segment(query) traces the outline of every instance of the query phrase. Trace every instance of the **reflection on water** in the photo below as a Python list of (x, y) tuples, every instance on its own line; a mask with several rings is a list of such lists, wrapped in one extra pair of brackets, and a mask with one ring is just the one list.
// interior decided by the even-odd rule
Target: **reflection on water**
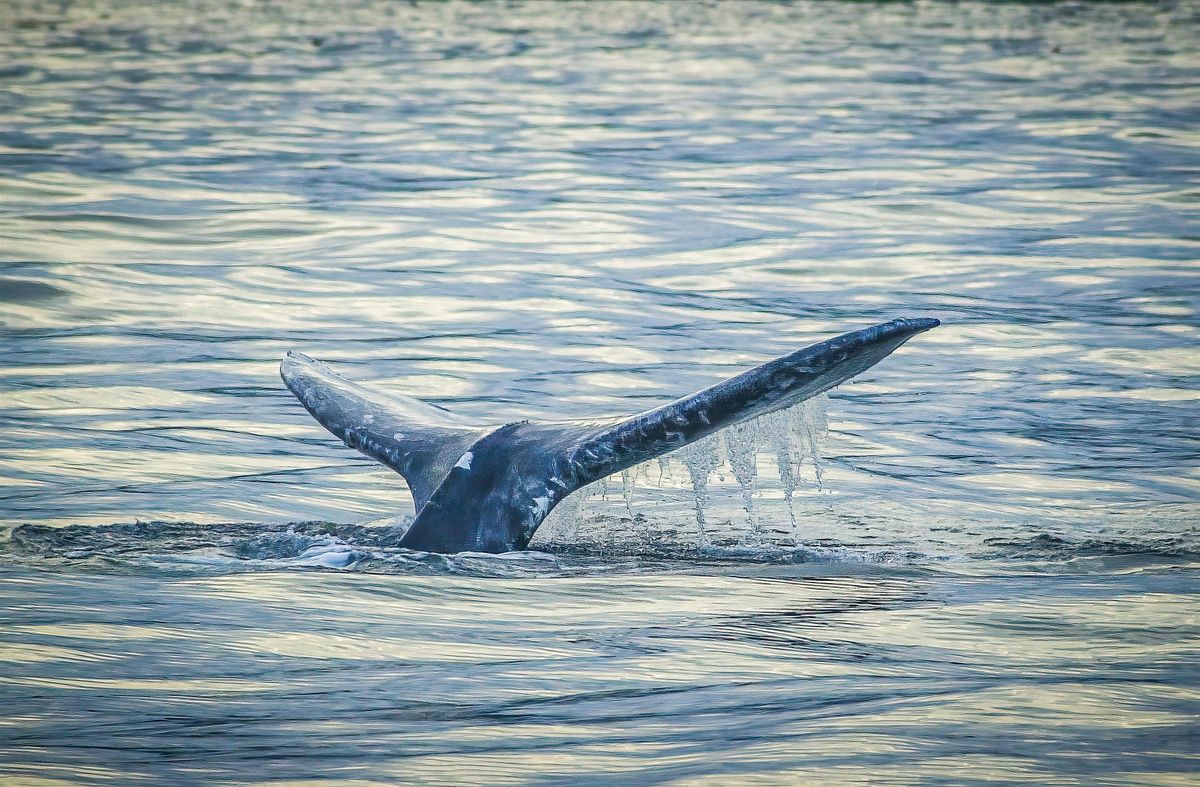
[[(12, 0), (0, 11), (0, 525), (13, 529), (1, 547), (4, 777), (77, 781), (272, 779), (555, 781), (588, 769), (597, 781), (732, 778), (959, 782), (979, 778), (1165, 783), (1194, 769), (1198, 454), (1197, 108), (1200, 104), (1200, 8), (1198, 4), (420, 4), (46, 3)], [(284, 391), (275, 368), (286, 349), (303, 349), (346, 372), (487, 420), (635, 412), (832, 333), (902, 315), (937, 315), (945, 323), (828, 397), (828, 432), (788, 481), (769, 445), (748, 465), (745, 434), (724, 438), (731, 457), (706, 479), (705, 540), (699, 546), (692, 477), (679, 461), (607, 481), (571, 522), (549, 523), (534, 555), (501, 558), (417, 556), (394, 547), (411, 502), (398, 476), (337, 445)]]
[(5, 576), (4, 708), (5, 774), (89, 780), (258, 781), (315, 777), (430, 783), (572, 780), (653, 782), (719, 775), (723, 781), (757, 776), (773, 782), (964, 781), (982, 777), (1117, 784), (1169, 781), (1194, 769), (1197, 641), (1195, 573), (1148, 571), (1063, 575), (1030, 573), (979, 577), (922, 570), (811, 571), (680, 565), (667, 573), (618, 573), (549, 580), (272, 573), (208, 578), (123, 577), (115, 593), (111, 579), (93, 575)]

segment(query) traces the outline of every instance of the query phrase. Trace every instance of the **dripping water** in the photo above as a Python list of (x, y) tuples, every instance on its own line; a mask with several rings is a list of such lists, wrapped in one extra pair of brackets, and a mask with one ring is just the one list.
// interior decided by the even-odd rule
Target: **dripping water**
[(774, 453), (774, 457), (783, 494), (785, 507), (793, 543), (797, 541), (797, 521), (793, 498), (798, 485), (797, 476), (795, 468), (797, 463), (790, 419), (786, 413), (777, 412), (761, 417)]
[(735, 478), (740, 487), (747, 524), (755, 540), (761, 543), (762, 539), (761, 525), (754, 511), (754, 495), (756, 490), (758, 441), (760, 432), (758, 419), (753, 419), (733, 426), (725, 430), (725, 439), (726, 459)]
[[(611, 543), (614, 520), (629, 518), (638, 537), (650, 537), (651, 507), (664, 500), (684, 497), (694, 515), (692, 528), (698, 545), (708, 545), (718, 523), (735, 530), (736, 540), (747, 545), (765, 546), (772, 532), (797, 544), (800, 536), (795, 504), (796, 495), (806, 486), (817, 492), (823, 491), (822, 447), (828, 427), (823, 394), (790, 408), (732, 426), (674, 452), (621, 472), (621, 501), (609, 501), (609, 478), (567, 497), (544, 527), (554, 541), (569, 542), (581, 537), (593, 542)], [(735, 499), (732, 484), (722, 484), (731, 475), (742, 506), (725, 522), (727, 503)], [(615, 505), (624, 509), (607, 517), (598, 515), (601, 509)], [(590, 522), (605, 532), (579, 534)], [(782, 499), (782, 511), (772, 511), (772, 500)], [(779, 490), (764, 500), (764, 491)]]
[(639, 470), (645, 472), (644, 466), (639, 466), (632, 470), (628, 469), (621, 471), (622, 483), (622, 494), (628, 514), (632, 519), (634, 515), (632, 506), (632, 502), (635, 480), (635, 475)]
[(682, 460), (687, 468), (692, 488), (698, 539), (701, 545), (707, 543), (705, 509), (709, 500), (708, 487), (708, 477), (720, 464), (720, 432), (688, 445), (673, 454)]

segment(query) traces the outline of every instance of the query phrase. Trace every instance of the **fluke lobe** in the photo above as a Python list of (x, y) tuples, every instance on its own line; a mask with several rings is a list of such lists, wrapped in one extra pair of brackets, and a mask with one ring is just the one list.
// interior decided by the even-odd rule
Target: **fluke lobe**
[(838, 336), (775, 359), (705, 389), (631, 417), (560, 421), (521, 421), (499, 425), (475, 423), (429, 403), (348, 381), (323, 363), (298, 352), (288, 352), (279, 369), (284, 382), (317, 421), (351, 447), (392, 468), (407, 480), (418, 514), (400, 543), (409, 549), (447, 553), (470, 551), (498, 553), (524, 549), (548, 513), (571, 492), (599, 479), (680, 448), (725, 428), (793, 405), (828, 390), (878, 363), (911, 337), (940, 325), (936, 318), (898, 319)]

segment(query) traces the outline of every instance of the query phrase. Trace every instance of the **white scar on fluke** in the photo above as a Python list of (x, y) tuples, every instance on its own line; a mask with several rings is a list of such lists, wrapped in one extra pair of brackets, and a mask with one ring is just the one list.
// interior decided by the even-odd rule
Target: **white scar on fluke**
[(567, 495), (588, 484), (692, 444), (721, 430), (792, 406), (836, 386), (881, 361), (911, 337), (941, 324), (934, 318), (899, 319), (835, 337), (775, 359), (686, 397), (632, 416), (562, 421), (522, 421), (498, 425), (474, 422), (417, 399), (383, 391), (345, 379), (320, 362), (298, 352), (289, 352), (279, 369), (284, 382), (316, 420), (346, 444), (397, 471), (409, 483), (417, 514), (400, 545), (411, 549), (446, 553), (468, 551), (501, 553), (525, 548), (543, 520)]

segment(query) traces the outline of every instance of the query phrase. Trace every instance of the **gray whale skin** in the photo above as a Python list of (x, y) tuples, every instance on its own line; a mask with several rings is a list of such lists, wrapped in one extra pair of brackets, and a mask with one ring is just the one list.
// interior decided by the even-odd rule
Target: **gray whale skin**
[(478, 424), (419, 400), (382, 391), (346, 380), (321, 362), (297, 352), (289, 352), (279, 368), (284, 382), (316, 420), (349, 446), (391, 467), (408, 481), (418, 513), (400, 544), (409, 549), (447, 553), (466, 551), (498, 553), (524, 549), (548, 513), (570, 493), (591, 482), (688, 445), (723, 428), (794, 405), (831, 388), (873, 366), (913, 336), (941, 324), (934, 318), (898, 319), (831, 338), (763, 364), (691, 395), (630, 417), (564, 421), (522, 421), (498, 425)]

